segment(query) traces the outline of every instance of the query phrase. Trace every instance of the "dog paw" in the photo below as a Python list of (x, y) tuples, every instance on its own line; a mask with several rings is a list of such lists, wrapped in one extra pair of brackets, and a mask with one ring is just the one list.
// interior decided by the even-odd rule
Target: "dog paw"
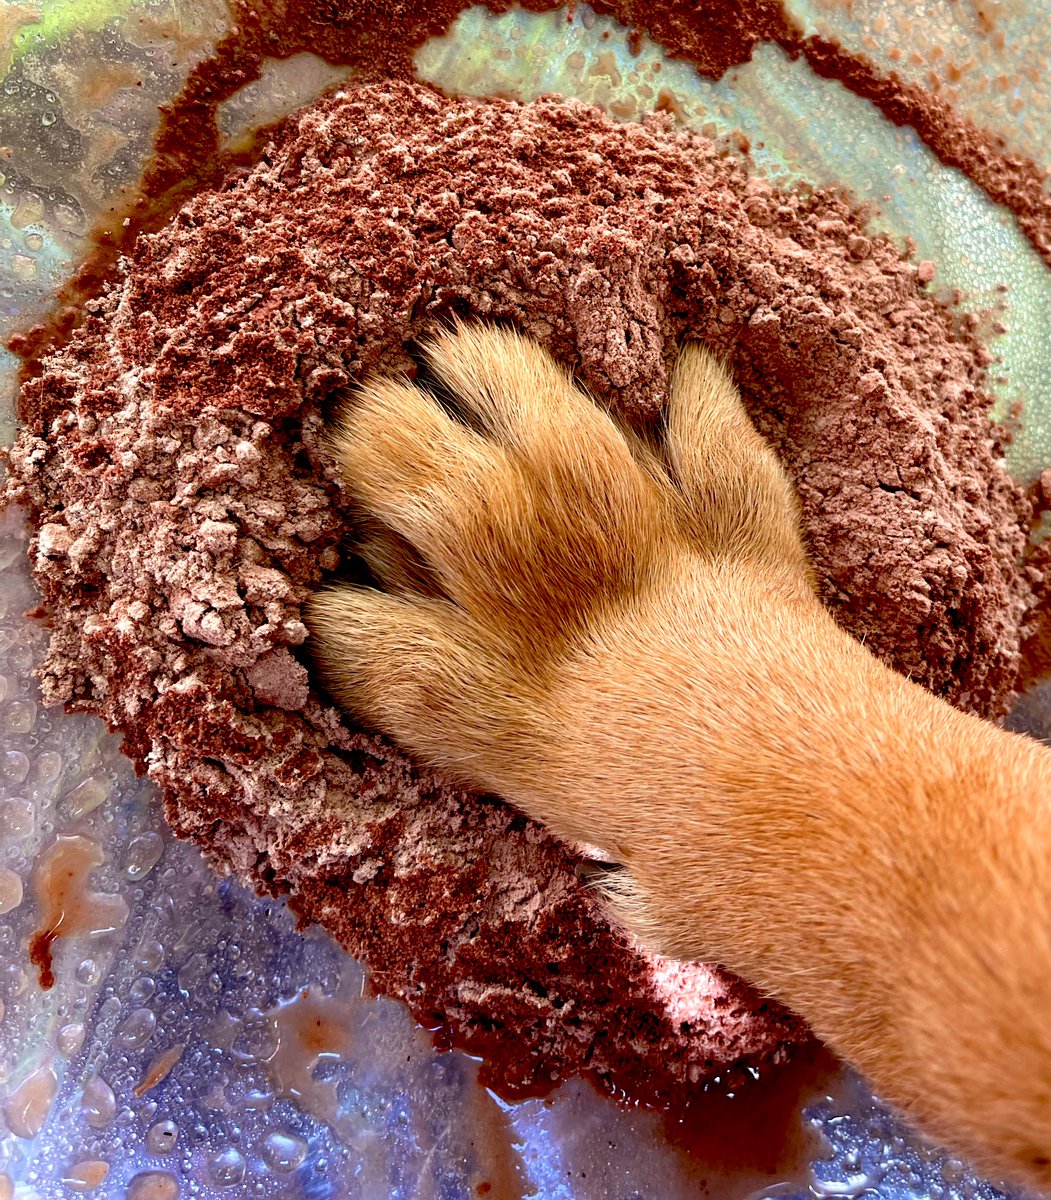
[(335, 699), (359, 720), (388, 734), (426, 761), (465, 782), (516, 799), (552, 719), (548, 698), (572, 647), (600, 636), (610, 614), (645, 608), (648, 598), (666, 586), (673, 562), (730, 555), (767, 560), (773, 570), (807, 573), (794, 493), (772, 453), (754, 430), (728, 377), (715, 360), (698, 346), (685, 350), (673, 376), (665, 445), (656, 452), (596, 403), (536, 343), (501, 329), (474, 324), (438, 337), (425, 348), (431, 389), (396, 378), (369, 378), (348, 401), (334, 426), (330, 445), (352, 505), (362, 515), (360, 551), (384, 590), (339, 585), (314, 596), (306, 613), (318, 669)]

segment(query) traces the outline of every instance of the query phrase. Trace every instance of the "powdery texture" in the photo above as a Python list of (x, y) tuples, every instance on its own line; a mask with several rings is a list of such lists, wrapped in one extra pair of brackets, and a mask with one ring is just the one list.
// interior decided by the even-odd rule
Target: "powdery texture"
[[(352, 69), (360, 81), (392, 78), (415, 79), (414, 52), (431, 37), (443, 35), (474, 0), (382, 0), (341, 0), (337, 14), (330, 0), (228, 0), (235, 22), (211, 55), (192, 68), (180, 95), (162, 108), (152, 155), (139, 192), (120, 222), (107, 212), (93, 252), (61, 289), (49, 320), (13, 336), (8, 347), (23, 357), (23, 377), (36, 374), (42, 358), (69, 335), (81, 319), (84, 300), (95, 295), (143, 230), (153, 230), (200, 185), (213, 186), (241, 156), (222, 149), (218, 113), (223, 101), (260, 76), (266, 62), (306, 52)], [(775, 42), (793, 59), (803, 54), (817, 75), (834, 78), (873, 103), (893, 124), (909, 124), (939, 159), (967, 175), (995, 202), (1010, 208), (1038, 252), (1051, 264), (1051, 192), (1048, 170), (1031, 159), (1009, 153), (1001, 137), (976, 127), (942, 96), (879, 70), (866, 60), (823, 38), (806, 35), (777, 0), (592, 0), (591, 7), (627, 25), (633, 40), (647, 32), (669, 55), (689, 60), (701, 74), (716, 80), (732, 67), (749, 61), (758, 43)], [(540, 13), (563, 7), (564, 0), (523, 0), (523, 7)], [(513, 0), (486, 0), (491, 11), (507, 11)], [(999, 29), (991, 34), (994, 45), (1004, 36)]]
[(678, 341), (698, 336), (727, 356), (759, 426), (781, 452), (799, 487), (824, 596), (841, 622), (884, 658), (957, 704), (983, 714), (1002, 713), (1014, 687), (1030, 583), (1015, 565), (1025, 546), (1029, 509), (1001, 468), (982, 384), (986, 355), (954, 315), (925, 294), (934, 269), (903, 257), (836, 194), (776, 191), (705, 140), (673, 131), (667, 119), (617, 126), (589, 107), (548, 98), (529, 105), (444, 99), (426, 88), (390, 82), (324, 101), (292, 120), (257, 168), (194, 200), (161, 232), (141, 239), (122, 276), (24, 394), (24, 411), (48, 414), (13, 450), (10, 490), (35, 516), (34, 564), (54, 623), (42, 680), (47, 700), (98, 713), (125, 734), (127, 753), (162, 787), (171, 823), (224, 866), (265, 887), (291, 892), (295, 906), (367, 960), (378, 989), (404, 998), (416, 1016), (498, 1056), (492, 1078), (504, 1086), (534, 1085), (587, 1066), (635, 1091), (667, 1092), (737, 1061), (767, 1056), (802, 1035), (798, 1023), (719, 970), (655, 962), (610, 929), (576, 880), (571, 852), (500, 801), (464, 795), (416, 771), (386, 742), (351, 730), (310, 684), (299, 609), (308, 591), (338, 567), (349, 524), (318, 447), (332, 399), (366, 371), (413, 368), (406, 346), (456, 313), (510, 321), (543, 342), (601, 397), (644, 422), (657, 416)]

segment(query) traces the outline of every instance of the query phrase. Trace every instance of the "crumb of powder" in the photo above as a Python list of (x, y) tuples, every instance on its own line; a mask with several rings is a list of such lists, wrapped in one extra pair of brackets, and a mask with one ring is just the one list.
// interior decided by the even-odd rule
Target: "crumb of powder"
[(258, 704), (281, 708), (292, 712), (304, 710), (309, 698), (309, 683), (307, 669), (293, 657), (287, 649), (282, 647), (269, 652), (260, 658), (248, 669), (246, 676)]
[(416, 771), (387, 743), (348, 728), (305, 674), (301, 604), (326, 573), (337, 570), (349, 520), (321, 453), (323, 417), (338, 394), (366, 371), (412, 369), (411, 343), (455, 314), (510, 322), (539, 340), (603, 398), (642, 422), (658, 413), (677, 344), (694, 336), (728, 357), (757, 425), (778, 449), (798, 485), (823, 596), (839, 620), (877, 654), (957, 705), (987, 716), (1002, 714), (1014, 691), (1032, 580), (1017, 568), (1030, 525), (1026, 497), (1006, 477), (987, 415), (986, 354), (966, 325), (928, 294), (934, 266), (903, 256), (836, 193), (775, 190), (703, 139), (676, 132), (666, 118), (619, 126), (579, 103), (546, 98), (527, 105), (447, 99), (416, 85), (386, 82), (320, 102), (292, 121), (258, 167), (191, 201), (163, 231), (141, 239), (116, 285), (93, 305), (86, 324), (27, 387), (26, 410), (43, 414), (12, 451), (9, 491), (35, 516), (34, 566), (54, 621), (41, 681), (47, 700), (99, 714), (124, 733), (127, 752), (163, 789), (171, 823), (222, 865), (292, 898), (298, 913), (325, 926), (368, 962), (378, 989), (404, 998), (419, 1019), (496, 1053), (503, 1086), (528, 1086), (587, 1066), (629, 1088), (669, 1092), (736, 1062), (773, 1054), (803, 1034), (796, 1021), (717, 968), (660, 964), (610, 929), (575, 878), (571, 853), (500, 801), (466, 795)]

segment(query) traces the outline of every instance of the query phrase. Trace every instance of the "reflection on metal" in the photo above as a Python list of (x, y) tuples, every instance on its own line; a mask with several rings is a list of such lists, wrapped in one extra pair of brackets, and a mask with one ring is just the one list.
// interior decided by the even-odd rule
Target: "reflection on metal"
[(1026, 0), (972, 0), (962, 4), (951, 0), (925, 0), (924, 4), (888, 3), (882, 0), (790, 0), (784, 7), (806, 34), (820, 35), (870, 59), (882, 73), (894, 72), (903, 80), (934, 91), (979, 127), (1001, 135), (1011, 150), (1045, 164), (1051, 161), (1051, 94), (1046, 85), (1048, 53), (1047, 5)]

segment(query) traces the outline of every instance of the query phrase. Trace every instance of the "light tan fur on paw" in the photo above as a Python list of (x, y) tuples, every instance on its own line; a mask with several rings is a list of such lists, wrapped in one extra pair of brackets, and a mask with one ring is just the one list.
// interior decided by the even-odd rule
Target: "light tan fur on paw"
[(426, 350), (430, 371), (465, 419), (457, 420), (431, 394), (405, 381), (373, 378), (348, 402), (331, 439), (349, 494), (371, 521), (363, 550), (389, 591), (341, 586), (318, 593), (307, 612), (317, 664), (334, 696), (352, 713), (464, 782), (501, 794), (567, 838), (595, 843), (623, 866), (604, 889), (617, 915), (651, 946), (682, 957), (716, 959), (789, 1004), (842, 1056), (864, 1070), (882, 1097), (911, 1114), (927, 1132), (993, 1171), (1035, 1186), (1051, 1185), (1051, 753), (961, 713), (890, 671), (839, 629), (817, 599), (800, 531), (797, 499), (780, 465), (750, 423), (726, 371), (699, 346), (686, 347), (672, 379), (666, 444), (660, 457), (619, 426), (532, 342), (502, 330), (470, 325), (438, 338)]

